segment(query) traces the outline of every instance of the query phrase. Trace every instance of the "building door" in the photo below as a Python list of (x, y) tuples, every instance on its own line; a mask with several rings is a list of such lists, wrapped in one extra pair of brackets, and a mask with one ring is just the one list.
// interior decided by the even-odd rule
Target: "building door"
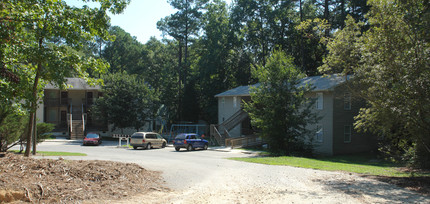
[(60, 116), (61, 125), (66, 125), (67, 119), (67, 112), (64, 110), (62, 110)]
[(93, 92), (87, 92), (87, 105), (90, 106), (93, 104)]

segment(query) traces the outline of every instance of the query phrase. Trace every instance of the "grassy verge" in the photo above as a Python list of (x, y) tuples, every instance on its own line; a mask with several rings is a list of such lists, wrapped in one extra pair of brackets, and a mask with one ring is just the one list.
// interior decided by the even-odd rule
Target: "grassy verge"
[[(86, 156), (88, 155), (83, 153), (67, 152), (57, 152), (41, 151), (37, 151), (36, 154), (36, 156)], [(19, 150), (12, 150), (12, 152), (19, 153)]]
[(128, 148), (132, 148), (132, 146), (130, 145), (128, 145), (124, 144), (126, 145), (121, 145), (121, 147)]
[(282, 165), (298, 167), (332, 171), (343, 171), (376, 176), (401, 177), (419, 176), (430, 177), (430, 173), (428, 172), (405, 171), (401, 166), (388, 162), (378, 160), (370, 155), (349, 155), (347, 156), (340, 156), (316, 158), (308, 158), (284, 156), (282, 157), (264, 157), (242, 158), (229, 158), (232, 160), (242, 161), (272, 165)]

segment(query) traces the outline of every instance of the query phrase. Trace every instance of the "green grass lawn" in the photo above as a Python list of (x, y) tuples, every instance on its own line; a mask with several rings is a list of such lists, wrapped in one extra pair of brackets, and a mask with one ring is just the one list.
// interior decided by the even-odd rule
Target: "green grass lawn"
[[(41, 151), (37, 151), (36, 154), (36, 156), (86, 156), (88, 155), (83, 153), (67, 152), (57, 152)], [(12, 152), (19, 153), (19, 150), (12, 150)]]
[(380, 176), (399, 177), (422, 176), (430, 177), (430, 173), (426, 172), (414, 172), (414, 173), (402, 171), (400, 167), (403, 166), (377, 159), (370, 155), (350, 155), (346, 156), (339, 156), (315, 158), (307, 158), (286, 156), (278, 157), (262, 157), (240, 158), (228, 158), (233, 160), (273, 165), (283, 165), (296, 167), (307, 168), (331, 171), (342, 171), (370, 175)]

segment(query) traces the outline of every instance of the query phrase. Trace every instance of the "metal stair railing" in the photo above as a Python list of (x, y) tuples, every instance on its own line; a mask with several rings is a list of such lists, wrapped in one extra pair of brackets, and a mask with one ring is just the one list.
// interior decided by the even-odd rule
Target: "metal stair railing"
[(212, 137), (214, 137), (218, 144), (223, 144), (223, 140), (222, 142), (223, 139), (222, 137), (223, 137), (221, 133), (218, 130), (216, 126), (217, 125), (213, 125), (213, 123), (210, 127), (210, 132)]
[(245, 119), (248, 117), (248, 113), (246, 112), (242, 109), (240, 109), (230, 117), (222, 123), (219, 126), (228, 131), (229, 131), (235, 127), (239, 124)]

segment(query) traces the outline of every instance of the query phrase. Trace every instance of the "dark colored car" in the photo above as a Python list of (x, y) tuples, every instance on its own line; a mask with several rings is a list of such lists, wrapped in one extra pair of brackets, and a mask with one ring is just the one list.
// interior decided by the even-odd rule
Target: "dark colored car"
[(181, 133), (183, 134), (178, 134), (173, 142), (173, 146), (174, 145), (176, 151), (179, 151), (181, 147), (187, 149), (187, 151), (195, 150), (197, 148), (201, 148), (205, 150), (207, 150), (208, 146), (208, 141), (204, 139), (201, 139), (197, 134), (193, 133)]
[(83, 141), (83, 145), (98, 145), (102, 143), (102, 141), (100, 135), (98, 133), (90, 132), (89, 134), (88, 132)]

